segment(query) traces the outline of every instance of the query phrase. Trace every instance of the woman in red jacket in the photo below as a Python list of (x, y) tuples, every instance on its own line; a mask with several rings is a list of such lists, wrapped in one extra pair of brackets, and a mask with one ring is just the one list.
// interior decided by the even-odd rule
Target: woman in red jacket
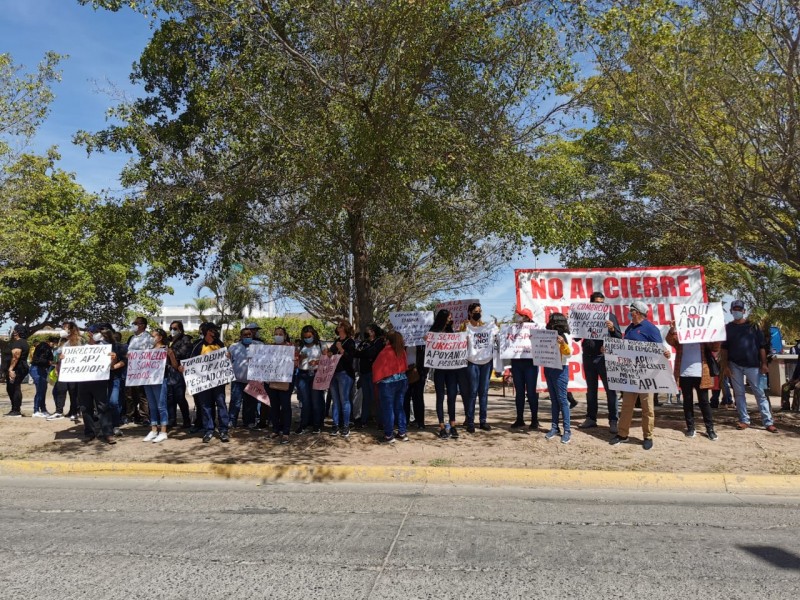
[(405, 393), (408, 386), (407, 371), (407, 360), (403, 337), (399, 332), (393, 331), (387, 334), (387, 344), (378, 355), (373, 365), (373, 379), (378, 385), (380, 403), (385, 436), (384, 441), (388, 443), (395, 443), (394, 426), (397, 422), (398, 436), (402, 441), (408, 441), (407, 426), (403, 404)]

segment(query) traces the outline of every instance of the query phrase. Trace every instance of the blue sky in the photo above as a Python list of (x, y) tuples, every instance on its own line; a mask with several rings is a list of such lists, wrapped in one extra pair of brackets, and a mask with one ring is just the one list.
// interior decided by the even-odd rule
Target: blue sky
[[(116, 13), (79, 5), (77, 0), (0, 0), (0, 52), (9, 52), (17, 64), (33, 70), (47, 50), (69, 55), (62, 64), (62, 81), (54, 87), (56, 97), (49, 117), (40, 129), (32, 144), (32, 151), (41, 152), (51, 146), (57, 146), (62, 156), (60, 168), (75, 173), (77, 181), (90, 191), (120, 190), (119, 172), (129, 157), (120, 154), (97, 154), (87, 157), (85, 150), (72, 144), (72, 135), (79, 130), (96, 131), (106, 126), (105, 112), (117, 103), (114, 95), (138, 96), (142, 91), (130, 82), (131, 65), (137, 60), (152, 33), (149, 20), (130, 10), (122, 10)], [(513, 268), (550, 268), (559, 266), (557, 259), (547, 255), (540, 257), (537, 264), (533, 256), (529, 254), (503, 269), (495, 284), (481, 294), (485, 315), (510, 316), (515, 301)], [(166, 305), (182, 305), (195, 296), (194, 288), (177, 279), (168, 282), (175, 290), (175, 296), (162, 298)], [(474, 293), (465, 293), (462, 297), (473, 297)]]

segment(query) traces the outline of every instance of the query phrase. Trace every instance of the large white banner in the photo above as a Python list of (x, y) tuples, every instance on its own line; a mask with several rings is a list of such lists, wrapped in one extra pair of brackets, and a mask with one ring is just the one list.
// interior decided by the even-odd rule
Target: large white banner
[(427, 337), (424, 367), (447, 370), (459, 369), (467, 366), (468, 338), (467, 333), (455, 333), (433, 332)]
[(141, 350), (128, 351), (128, 364), (125, 382), (125, 385), (130, 387), (146, 385), (159, 385), (163, 383), (164, 374), (166, 365), (167, 353), (166, 347), (157, 349)]
[(595, 339), (602, 339), (608, 336), (608, 328), (606, 324), (611, 307), (603, 303), (572, 303), (569, 308), (568, 323), (571, 335), (576, 338)]
[(536, 329), (532, 331), (530, 340), (531, 342), (532, 358), (534, 365), (545, 368), (562, 369), (562, 364), (561, 353), (558, 344), (558, 332), (554, 330), (540, 329)]
[(542, 328), (541, 324), (524, 322), (526, 323), (518, 323), (502, 325), (498, 334), (499, 350), (500, 359), (531, 359), (531, 332), (535, 329)]
[(290, 383), (293, 378), (295, 363), (295, 346), (267, 344), (255, 344), (248, 347), (248, 371), (247, 380), (254, 381)]
[(726, 337), (725, 319), (721, 302), (701, 303), (673, 305), (672, 309), (675, 322), (676, 333), (681, 344), (690, 343), (699, 343), (725, 341)]
[(670, 360), (664, 355), (666, 347), (660, 344), (640, 341), (608, 338), (605, 342), (605, 360), (609, 386), (613, 390), (624, 392), (651, 393), (677, 393), (677, 387), (674, 377)]
[(58, 382), (75, 382), (104, 381), (110, 379), (111, 354), (112, 346), (105, 344), (95, 344), (79, 346), (64, 346), (62, 350)]
[(226, 384), (234, 380), (234, 375), (231, 362), (226, 348), (222, 348), (196, 357), (182, 360), (181, 364), (185, 369), (183, 373), (188, 393), (195, 395), (203, 391)]
[(395, 331), (399, 332), (403, 337), (405, 346), (409, 347), (425, 344), (425, 336), (433, 325), (434, 315), (432, 311), (413, 311), (409, 312), (389, 312), (389, 319)]
[[(611, 312), (617, 319), (623, 331), (630, 323), (628, 308), (632, 300), (641, 300), (648, 305), (649, 319), (660, 328), (664, 337), (669, 327), (672, 317), (671, 304), (698, 303), (707, 302), (703, 266), (677, 266), (673, 267), (656, 267), (601, 269), (553, 269), (545, 270), (523, 269), (515, 271), (517, 300), (517, 310), (538, 323), (546, 323), (551, 313), (558, 312), (568, 316), (570, 304), (577, 302), (588, 302), (593, 291), (601, 291), (606, 297), (605, 303), (611, 306)], [(570, 378), (569, 389), (573, 391), (585, 391), (586, 386), (579, 343), (573, 343), (569, 368)], [(545, 389), (540, 378), (538, 387)]]
[(463, 300), (456, 300), (444, 302), (437, 304), (434, 312), (437, 312), (442, 309), (450, 311), (453, 321), (453, 330), (457, 331), (461, 328), (462, 323), (469, 320), (469, 316), (467, 313), (469, 305), (475, 303), (479, 303), (479, 299), (467, 299)]

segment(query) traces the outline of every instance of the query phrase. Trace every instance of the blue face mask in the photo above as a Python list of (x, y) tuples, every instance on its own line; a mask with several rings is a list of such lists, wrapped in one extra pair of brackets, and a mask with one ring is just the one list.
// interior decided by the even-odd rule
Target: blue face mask
[(304, 337), (303, 340), (305, 344), (309, 345), (313, 344), (314, 340), (314, 338), (312, 337), (308, 338)]
[(242, 338), (241, 341), (242, 344), (246, 346), (250, 345), (252, 342), (253, 341), (252, 338)]
[(730, 312), (734, 320), (739, 320), (743, 318), (744, 316), (744, 312), (742, 311), (734, 310)]
[(631, 311), (629, 311), (628, 316), (629, 316), (629, 320), (633, 321), (633, 312)]

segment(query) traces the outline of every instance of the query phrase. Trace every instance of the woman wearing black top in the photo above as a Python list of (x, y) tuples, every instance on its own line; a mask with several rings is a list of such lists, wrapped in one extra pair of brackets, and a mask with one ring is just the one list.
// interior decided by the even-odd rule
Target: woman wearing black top
[[(354, 352), (354, 356), (359, 359), (359, 384), (362, 394), (362, 406), (361, 415), (358, 421), (358, 426), (366, 426), (369, 420), (371, 411), (375, 405), (374, 383), (372, 379), (372, 368), (375, 359), (385, 345), (385, 333), (381, 327), (372, 322), (366, 329), (366, 337)], [(377, 403), (378, 410), (377, 415), (380, 423), (380, 404)]]
[(355, 376), (354, 367), (354, 354), (356, 347), (353, 337), (354, 330), (351, 324), (345, 320), (341, 320), (336, 329), (337, 338), (328, 350), (329, 355), (340, 354), (341, 358), (338, 363), (331, 384), (333, 426), (330, 435), (335, 436), (339, 435), (341, 429), (342, 437), (348, 437), (352, 404), (351, 395)]
[[(451, 370), (435, 369), (433, 378), (436, 396), (436, 409), (439, 425), (439, 438), (445, 440), (449, 437), (456, 440), (459, 436), (456, 426), (455, 414), (456, 400), (458, 392), (458, 370)], [(430, 332), (440, 332), (453, 333), (453, 320), (450, 311), (443, 309), (437, 312)], [(447, 397), (448, 415), (450, 425), (449, 434), (445, 425), (443, 408), (445, 393)]]

